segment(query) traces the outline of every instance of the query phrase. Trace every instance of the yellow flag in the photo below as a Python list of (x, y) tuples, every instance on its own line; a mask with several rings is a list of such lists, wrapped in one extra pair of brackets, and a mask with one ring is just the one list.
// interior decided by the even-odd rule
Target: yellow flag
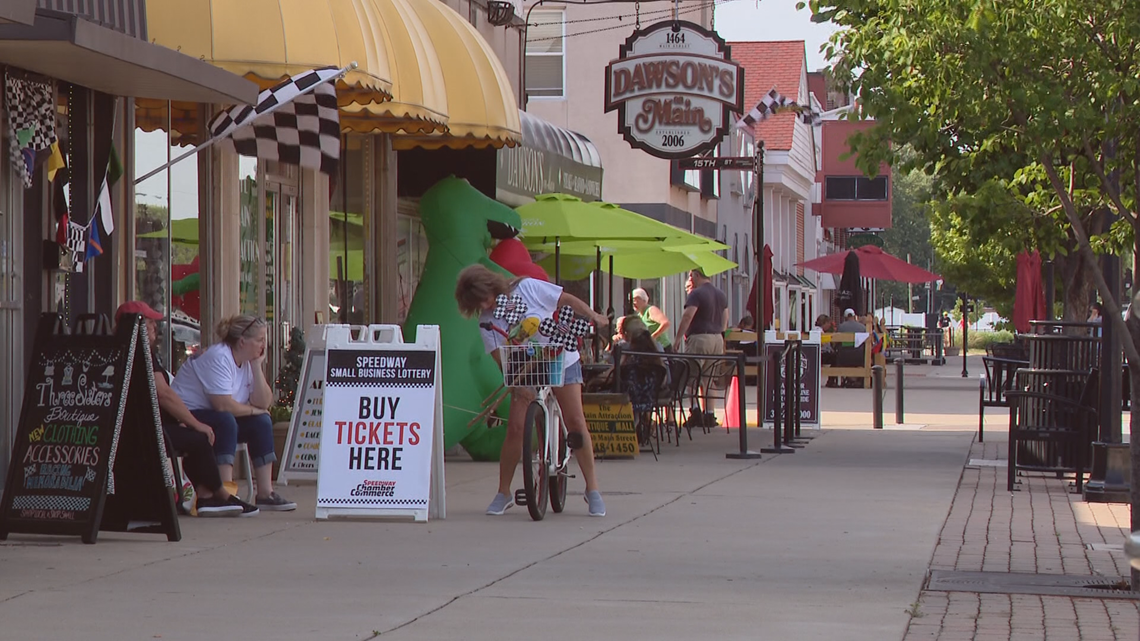
[(52, 182), (58, 170), (66, 166), (65, 161), (61, 153), (59, 142), (57, 141), (51, 145), (51, 154), (47, 161), (47, 174), (49, 182)]

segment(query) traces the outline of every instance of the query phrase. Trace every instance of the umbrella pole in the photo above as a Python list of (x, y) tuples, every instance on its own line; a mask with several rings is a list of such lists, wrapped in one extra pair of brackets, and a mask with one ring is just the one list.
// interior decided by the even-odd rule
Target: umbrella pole
[(614, 316), (614, 309), (613, 305), (614, 289), (613, 257), (612, 254), (608, 257), (609, 263), (609, 304), (607, 310), (607, 316), (612, 324)]
[[(601, 274), (601, 256), (600, 247), (596, 247), (596, 266), (593, 279), (594, 286), (593, 299), (593, 308), (595, 312), (600, 313), (601, 309), (601, 288), (602, 283)], [(600, 338), (596, 335), (593, 344), (593, 355), (595, 363), (599, 360), (600, 346)]]
[(556, 236), (555, 245), (555, 283), (561, 287), (560, 264), (560, 238)]

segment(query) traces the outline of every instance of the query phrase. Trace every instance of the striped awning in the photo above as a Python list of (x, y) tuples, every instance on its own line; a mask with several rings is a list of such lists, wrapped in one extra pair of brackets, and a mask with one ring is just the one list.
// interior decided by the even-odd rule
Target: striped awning
[[(414, 138), (435, 146), (513, 145), (519, 134), (517, 110), (509, 80), (493, 51), (473, 27), (443, 3), (418, 0), (342, 0), (322, 2), (305, 0), (148, 0), (148, 31), (153, 42), (204, 60), (255, 81), (264, 88), (303, 69), (357, 62), (359, 67), (337, 85), (343, 131), (362, 133), (386, 132)], [(173, 105), (171, 126), (185, 142), (195, 142), (200, 119), (192, 105)], [(166, 103), (138, 101), (136, 112), (137, 126), (147, 130), (166, 128)]]

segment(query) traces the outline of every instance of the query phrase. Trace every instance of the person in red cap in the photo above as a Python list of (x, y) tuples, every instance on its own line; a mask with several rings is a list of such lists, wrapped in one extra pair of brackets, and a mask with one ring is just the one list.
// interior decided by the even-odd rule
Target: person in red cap
[(260, 512), (258, 508), (242, 501), (225, 490), (213, 449), (214, 433), (212, 428), (194, 417), (182, 400), (169, 386), (169, 375), (158, 359), (155, 347), (158, 335), (156, 321), (163, 319), (163, 315), (142, 301), (129, 301), (119, 307), (114, 317), (117, 324), (125, 314), (138, 314), (145, 319), (147, 336), (151, 349), (151, 361), (163, 430), (172, 449), (183, 454), (183, 468), (193, 484), (197, 494), (196, 507), (198, 515), (204, 517), (237, 516), (252, 516)]

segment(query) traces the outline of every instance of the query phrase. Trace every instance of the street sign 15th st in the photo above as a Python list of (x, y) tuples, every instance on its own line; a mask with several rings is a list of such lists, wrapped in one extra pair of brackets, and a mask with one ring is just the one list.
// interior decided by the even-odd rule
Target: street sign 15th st
[(678, 160), (679, 168), (685, 170), (700, 170), (704, 169), (713, 170), (736, 170), (753, 171), (755, 168), (755, 157), (697, 157), (695, 158), (684, 158)]

